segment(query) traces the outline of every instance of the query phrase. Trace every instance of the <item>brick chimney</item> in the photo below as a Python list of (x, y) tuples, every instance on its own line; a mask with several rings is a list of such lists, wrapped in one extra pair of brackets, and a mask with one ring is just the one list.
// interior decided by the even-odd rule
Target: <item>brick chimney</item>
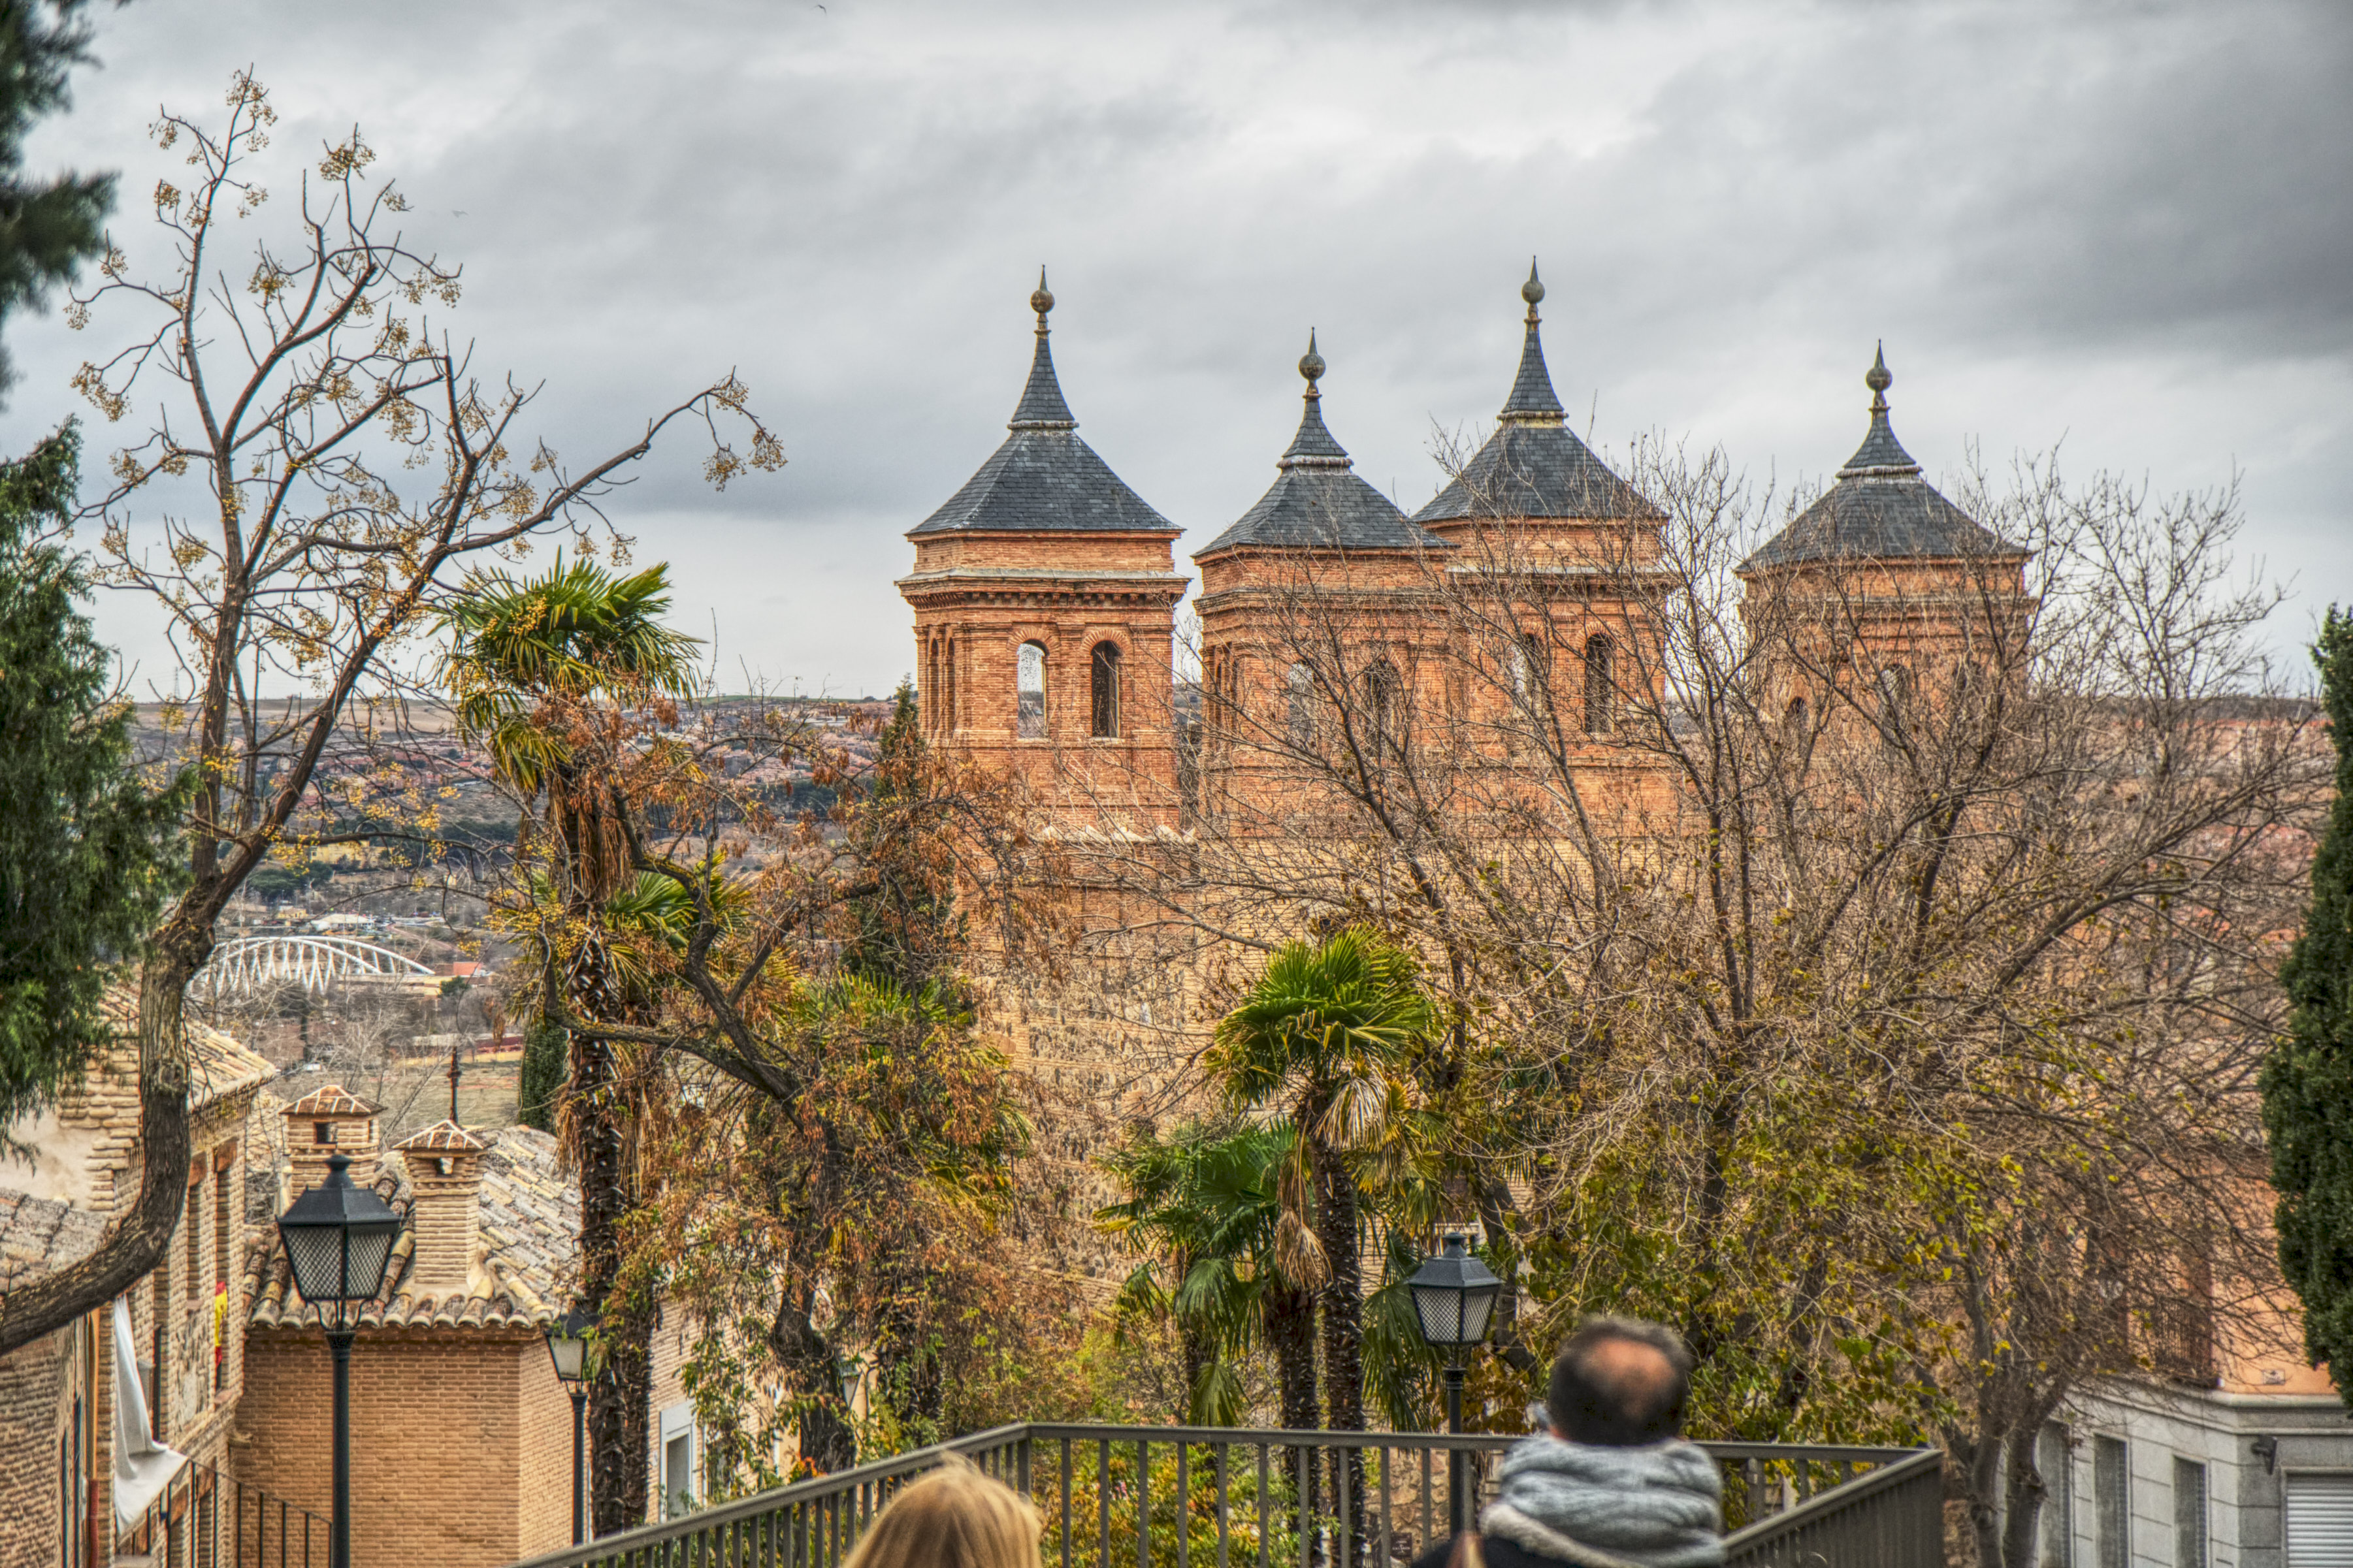
[(355, 1186), (367, 1186), (376, 1179), (379, 1152), (376, 1121), (380, 1108), (344, 1090), (340, 1085), (327, 1084), (285, 1108), (287, 1146), (290, 1159), (289, 1189), (282, 1199), (281, 1207), (326, 1177), (328, 1157), (340, 1152), (352, 1162), (348, 1174)]
[(446, 1119), (417, 1132), (396, 1146), (406, 1167), (413, 1201), (409, 1215), (414, 1254), (403, 1289), (426, 1297), (463, 1291), (468, 1287), (478, 1236), (483, 1157), (489, 1143)]

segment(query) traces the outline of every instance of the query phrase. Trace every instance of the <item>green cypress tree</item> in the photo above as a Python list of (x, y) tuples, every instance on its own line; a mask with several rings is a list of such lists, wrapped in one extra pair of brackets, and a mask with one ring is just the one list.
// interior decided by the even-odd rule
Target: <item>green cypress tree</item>
[(534, 1019), (526, 1030), (522, 1058), (519, 1068), (517, 1119), (520, 1124), (553, 1133), (554, 1130), (554, 1111), (566, 1078), (568, 1048), (565, 1031), (559, 1026), (543, 1017)]
[(98, 1011), (111, 961), (133, 952), (172, 889), (184, 788), (150, 793), (134, 775), (129, 706), (111, 696), (112, 659), (77, 605), (89, 590), (83, 563), (48, 538), (71, 516), (78, 482), (78, 435), (71, 423), (19, 461), (0, 466), (0, 1122), (37, 1108), (80, 1071), (107, 1031)]
[[(114, 181), (112, 175), (85, 177), (69, 174), (50, 181), (27, 181), (23, 171), (23, 144), (37, 122), (68, 105), (69, 69), (88, 60), (89, 32), (79, 17), (87, 0), (0, 0), (0, 321), (23, 307), (39, 304), (52, 286), (70, 279), (82, 259), (101, 254)], [(15, 379), (9, 359), (0, 348), (0, 389)]]
[(2313, 866), (2310, 911), (2281, 974), (2293, 1007), (2286, 1037), (2276, 1046), (2263, 1075), (2264, 1120), (2272, 1153), (2280, 1256), (2286, 1277), (2304, 1302), (2306, 1345), (2315, 1361), (2327, 1363), (2343, 1395), (2353, 1404), (2353, 615), (2330, 608), (2314, 651), (2337, 758), (2334, 802)]
[(880, 737), (872, 792), (860, 807), (850, 833), (874, 890), (850, 901), (839, 963), (843, 972), (863, 978), (886, 981), (913, 994), (929, 984), (954, 985), (957, 942), (950, 868), (937, 840), (943, 826), (925, 803), (925, 751), (916, 695), (911, 682), (903, 680), (896, 691), (894, 715)]

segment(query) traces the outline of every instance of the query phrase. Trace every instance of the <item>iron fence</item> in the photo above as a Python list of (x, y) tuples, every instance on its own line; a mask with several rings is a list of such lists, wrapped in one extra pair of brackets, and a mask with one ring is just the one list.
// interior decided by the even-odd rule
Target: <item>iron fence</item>
[(156, 1568), (327, 1568), (329, 1534), (327, 1519), (222, 1475), (215, 1467), (192, 1461), (185, 1465), (133, 1523), (117, 1532), (115, 1560), (142, 1556)]
[[(956, 1454), (1029, 1496), (1039, 1510), (1046, 1568), (1392, 1568), (1447, 1534), (1450, 1458), (1461, 1456), (1467, 1512), (1474, 1518), (1498, 1456), (1515, 1436), (1025, 1423), (996, 1429), (728, 1502), (662, 1523), (532, 1558), (514, 1568), (839, 1568), (869, 1521), (906, 1481)], [(1730, 1568), (1936, 1568), (1941, 1562), (1941, 1472), (1935, 1450), (1764, 1444), (1704, 1443), (1723, 1469)]]

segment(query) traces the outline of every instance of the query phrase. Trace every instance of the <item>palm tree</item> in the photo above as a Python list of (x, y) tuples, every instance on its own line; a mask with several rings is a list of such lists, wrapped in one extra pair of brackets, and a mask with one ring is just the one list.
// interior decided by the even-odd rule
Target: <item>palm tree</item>
[(1141, 1131), (1106, 1162), (1129, 1198), (1098, 1211), (1097, 1223), (1156, 1256), (1139, 1266), (1122, 1288), (1121, 1310), (1174, 1318), (1184, 1343), (1187, 1405), (1178, 1417), (1207, 1425), (1238, 1425), (1244, 1415), (1235, 1359), (1253, 1344), (1265, 1343), (1274, 1352), (1283, 1426), (1311, 1429), (1320, 1425), (1315, 1379), (1313, 1289), (1285, 1276), (1275, 1258), (1281, 1172), (1293, 1154), (1294, 1137), (1287, 1123), (1239, 1129), (1187, 1127), (1167, 1142)]
[[(1367, 1165), (1393, 1164), (1411, 1118), (1402, 1074), (1414, 1047), (1430, 1034), (1435, 1018), (1410, 957), (1367, 929), (1349, 928), (1316, 945), (1296, 941), (1280, 949), (1240, 1005), (1220, 1020), (1204, 1063), (1237, 1111), (1281, 1105), (1298, 1135), (1281, 1175), (1275, 1254), (1284, 1275), (1322, 1283), (1324, 1373), (1330, 1426), (1344, 1431), (1364, 1429), (1364, 1368), (1358, 1183)], [(1361, 1451), (1350, 1449), (1345, 1496), (1356, 1506), (1364, 1496)]]
[[(688, 652), (695, 641), (660, 625), (669, 602), (663, 565), (619, 577), (584, 559), (566, 565), (560, 556), (546, 575), (522, 580), (502, 572), (475, 574), (444, 623), (456, 636), (444, 677), (457, 698), (459, 735), (486, 748), (497, 773), (540, 817), (569, 951), (548, 948), (542, 1010), (582, 1019), (619, 1019), (628, 1002), (607, 938), (606, 906), (629, 884), (630, 868), (610, 770), (598, 763), (616, 747), (632, 709), (690, 695), (695, 683)], [(623, 1262), (622, 1224), (634, 1200), (628, 1139), (610, 1045), (576, 1032), (571, 1037), (564, 1121), (581, 1190), (582, 1308), (598, 1316), (607, 1355), (591, 1397), (595, 1531), (601, 1535), (641, 1521), (649, 1493), (651, 1302), (614, 1298)]]

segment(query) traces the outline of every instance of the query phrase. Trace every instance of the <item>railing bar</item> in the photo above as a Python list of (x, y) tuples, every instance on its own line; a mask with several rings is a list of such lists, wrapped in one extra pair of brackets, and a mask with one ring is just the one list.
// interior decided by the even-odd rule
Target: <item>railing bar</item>
[(1383, 1568), (1394, 1560), (1390, 1511), (1390, 1447), (1384, 1443), (1378, 1447), (1377, 1468), (1380, 1489), (1378, 1545), (1378, 1560)]
[(1177, 1568), (1188, 1568), (1189, 1519), (1189, 1445), (1180, 1440), (1176, 1446), (1176, 1474), (1175, 1500)]
[(1313, 1568), (1311, 1540), (1314, 1529), (1310, 1508), (1311, 1490), (1310, 1479), (1313, 1461), (1310, 1449), (1303, 1446), (1294, 1450), (1299, 1457), (1299, 1470), (1296, 1513), (1299, 1520), (1300, 1557), (1301, 1568)]
[(1111, 1560), (1110, 1531), (1110, 1440), (1104, 1437), (1100, 1444), (1097, 1476), (1100, 1521), (1100, 1539), (1097, 1568), (1110, 1568)]
[(1356, 1510), (1361, 1500), (1355, 1498), (1349, 1483), (1356, 1468), (1351, 1458), (1361, 1450), (1336, 1445), (1332, 1450), (1334, 1460), (1337, 1548), (1335, 1568), (1356, 1568)]
[(1072, 1568), (1073, 1555), (1071, 1549), (1071, 1439), (1065, 1438), (1060, 1440), (1060, 1497), (1059, 1545), (1061, 1568)]
[(1420, 1510), (1419, 1525), (1420, 1540), (1425, 1548), (1434, 1542), (1436, 1537), (1432, 1526), (1432, 1485), (1433, 1450), (1425, 1447), (1419, 1450), (1420, 1461)]
[(1137, 1456), (1136, 1494), (1138, 1568), (1150, 1568), (1149, 1552), (1149, 1479), (1148, 1439), (1138, 1437), (1136, 1445)]
[(1269, 1478), (1269, 1446), (1262, 1442), (1257, 1445), (1257, 1503), (1259, 1535), (1259, 1568), (1270, 1568), (1271, 1533), (1269, 1520), (1271, 1485)]
[(1217, 1480), (1218, 1568), (1229, 1568), (1229, 1445), (1219, 1444), (1216, 1449)]

